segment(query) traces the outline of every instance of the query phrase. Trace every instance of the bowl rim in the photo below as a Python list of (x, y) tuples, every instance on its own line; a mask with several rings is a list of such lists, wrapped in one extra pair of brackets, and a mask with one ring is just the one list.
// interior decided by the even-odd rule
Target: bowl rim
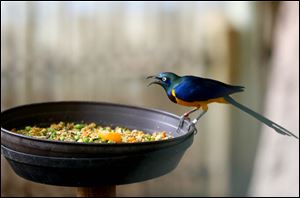
[[(195, 128), (177, 136), (166, 140), (151, 141), (147, 142), (121, 143), (94, 143), (76, 142), (72, 142), (56, 140), (51, 140), (38, 138), (24, 135), (16, 133), (2, 127), (2, 121), (1, 124), (1, 134), (4, 133), (21, 138), (27, 139), (33, 141), (48, 143), (61, 144), (79, 146), (110, 146), (119, 147), (133, 145), (131, 146), (144, 145), (152, 145), (165, 143), (169, 143), (177, 140), (184, 139), (191, 135), (195, 135)], [(11, 111), (15, 111), (21, 108), (44, 105), (51, 105), (51, 104), (55, 105), (74, 104), (97, 105), (114, 106), (123, 108), (127, 108), (140, 110), (154, 112), (154, 113), (163, 114), (167, 116), (172, 117), (179, 120), (180, 116), (173, 114), (169, 112), (157, 109), (125, 104), (97, 101), (89, 101), (66, 100), (62, 101), (49, 101), (43, 102), (31, 103), (20, 105), (5, 109), (5, 110), (1, 111), (1, 118), (2, 115)], [(184, 119), (184, 124), (185, 122), (187, 127), (191, 122)], [(1, 143), (2, 145), (2, 140)]]

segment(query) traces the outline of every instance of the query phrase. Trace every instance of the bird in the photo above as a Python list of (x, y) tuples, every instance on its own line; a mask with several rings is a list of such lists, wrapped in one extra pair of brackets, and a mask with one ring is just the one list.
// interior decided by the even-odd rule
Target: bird
[(216, 102), (217, 103), (230, 104), (247, 113), (265, 124), (273, 129), (280, 134), (290, 136), (299, 139), (296, 135), (291, 132), (283, 127), (260, 114), (241, 104), (232, 98), (231, 95), (232, 94), (245, 91), (243, 86), (230, 85), (217, 80), (190, 75), (182, 76), (178, 76), (177, 74), (170, 72), (162, 72), (157, 75), (152, 75), (147, 77), (147, 79), (152, 79), (154, 80), (147, 85), (149, 86), (155, 84), (160, 85), (165, 91), (169, 99), (173, 102), (180, 105), (189, 107), (193, 107), (193, 109), (185, 113), (180, 117), (180, 121), (177, 129), (177, 133), (182, 127), (185, 119), (190, 120), (189, 115), (199, 110), (203, 111), (192, 121), (190, 126), (195, 125), (198, 121), (208, 110), (208, 104)]

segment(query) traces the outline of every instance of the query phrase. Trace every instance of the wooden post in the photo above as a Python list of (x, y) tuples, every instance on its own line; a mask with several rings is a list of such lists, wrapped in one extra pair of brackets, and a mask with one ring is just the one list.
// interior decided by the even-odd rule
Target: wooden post
[(114, 185), (108, 185), (110, 186), (106, 186), (90, 187), (77, 187), (77, 197), (115, 197), (116, 195), (116, 186)]

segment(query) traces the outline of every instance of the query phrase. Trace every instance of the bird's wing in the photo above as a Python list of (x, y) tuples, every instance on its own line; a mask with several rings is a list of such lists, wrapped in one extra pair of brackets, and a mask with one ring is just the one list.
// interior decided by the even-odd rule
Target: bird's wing
[(180, 99), (188, 102), (201, 101), (207, 101), (207, 100), (221, 97), (229, 95), (233, 93), (243, 91), (243, 87), (239, 86), (235, 86), (229, 85), (226, 84), (215, 80), (202, 78), (193, 76), (185, 76), (173, 87), (176, 97)]

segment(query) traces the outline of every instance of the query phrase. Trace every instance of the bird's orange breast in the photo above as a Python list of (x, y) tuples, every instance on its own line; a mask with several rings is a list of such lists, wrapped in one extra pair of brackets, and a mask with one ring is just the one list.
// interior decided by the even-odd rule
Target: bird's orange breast
[(188, 102), (180, 99), (176, 97), (175, 91), (173, 88), (172, 93), (172, 94), (175, 98), (178, 105), (179, 104), (185, 106), (196, 107), (201, 108), (199, 107), (206, 108), (208, 107), (206, 106), (210, 103), (216, 102), (219, 103), (227, 103), (223, 97), (215, 98), (204, 101), (198, 101)]

